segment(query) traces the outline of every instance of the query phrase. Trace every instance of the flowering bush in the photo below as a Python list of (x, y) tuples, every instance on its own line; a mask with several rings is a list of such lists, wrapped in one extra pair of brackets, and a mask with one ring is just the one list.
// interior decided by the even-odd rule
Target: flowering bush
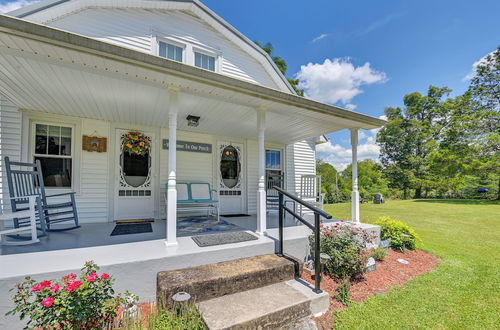
[(333, 277), (340, 279), (353, 279), (361, 277), (364, 272), (368, 255), (365, 253), (366, 245), (374, 239), (372, 235), (361, 229), (353, 227), (351, 225), (340, 222), (331, 227), (322, 227), (321, 232), (321, 251), (329, 255), (331, 260), (325, 264), (326, 272)]
[(381, 226), (381, 239), (384, 240), (391, 238), (390, 246), (391, 248), (403, 251), (405, 249), (413, 250), (417, 248), (420, 242), (420, 239), (415, 230), (406, 224), (398, 220), (395, 220), (389, 217), (379, 217), (375, 223), (375, 225)]
[[(23, 282), (18, 284), (15, 289), (16, 293), (13, 298), (16, 307), (6, 315), (13, 315), (19, 312), (21, 320), (27, 317), (29, 327), (68, 329), (97, 329), (110, 328), (116, 316), (116, 310), (126, 300), (119, 295), (114, 297), (114, 291), (112, 287), (114, 280), (108, 273), (98, 274), (99, 267), (92, 262), (87, 262), (82, 269), (80, 276), (72, 273), (57, 280), (48, 280), (37, 282), (29, 277)], [(129, 297), (128, 291), (125, 295)]]
[(132, 155), (140, 155), (142, 156), (147, 155), (151, 147), (151, 141), (150, 137), (145, 136), (142, 132), (132, 131), (122, 136), (122, 140), (124, 151)]

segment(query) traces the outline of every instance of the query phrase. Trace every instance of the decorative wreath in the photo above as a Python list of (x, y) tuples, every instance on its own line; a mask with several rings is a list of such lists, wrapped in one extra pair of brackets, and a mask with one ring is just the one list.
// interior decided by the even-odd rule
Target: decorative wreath
[(132, 131), (123, 136), (122, 140), (124, 151), (132, 155), (139, 155), (143, 156), (149, 153), (151, 146), (151, 141), (150, 137), (145, 136), (142, 132)]

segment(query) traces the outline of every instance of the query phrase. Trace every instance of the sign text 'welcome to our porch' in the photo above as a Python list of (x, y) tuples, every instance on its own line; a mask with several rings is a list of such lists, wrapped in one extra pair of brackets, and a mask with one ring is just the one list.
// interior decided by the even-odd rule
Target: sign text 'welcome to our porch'
[[(212, 153), (212, 145), (210, 144), (192, 142), (184, 141), (177, 141), (177, 151), (197, 152), (200, 153)], [(169, 147), (169, 140), (167, 139), (163, 139), (163, 149), (168, 151)]]

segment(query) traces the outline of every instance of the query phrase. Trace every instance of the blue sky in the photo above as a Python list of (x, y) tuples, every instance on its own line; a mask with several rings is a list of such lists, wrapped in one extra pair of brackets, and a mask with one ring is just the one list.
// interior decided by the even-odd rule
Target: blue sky
[[(414, 91), (425, 92), (430, 84), (452, 87), (455, 95), (464, 91), (469, 83), (463, 78), (471, 72), (473, 64), (500, 45), (500, 1), (496, 0), (432, 0), (407, 1), (393, 0), (378, 1), (284, 0), (261, 0), (245, 1), (223, 0), (203, 0), (204, 3), (251, 39), (263, 42), (272, 41), (276, 54), (285, 58), (289, 65), (288, 76), (293, 76), (298, 73), (309, 96), (322, 101), (353, 108), (357, 111), (377, 117), (383, 115), (384, 107), (401, 105), (403, 95)], [(321, 147), (318, 155), (340, 168), (347, 165), (350, 155), (347, 133), (329, 134), (332, 142)], [(374, 132), (363, 132), (360, 147), (360, 158), (376, 158), (378, 150), (374, 142)], [(19, 1), (0, 0), (0, 11), (17, 6)]]

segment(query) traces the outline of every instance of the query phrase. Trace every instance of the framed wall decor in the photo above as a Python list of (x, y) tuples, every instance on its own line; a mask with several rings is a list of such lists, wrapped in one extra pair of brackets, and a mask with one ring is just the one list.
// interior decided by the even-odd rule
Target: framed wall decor
[(107, 150), (107, 139), (106, 137), (102, 137), (90, 136), (83, 135), (82, 148), (83, 150), (91, 152), (99, 152), (99, 153), (108, 151)]

